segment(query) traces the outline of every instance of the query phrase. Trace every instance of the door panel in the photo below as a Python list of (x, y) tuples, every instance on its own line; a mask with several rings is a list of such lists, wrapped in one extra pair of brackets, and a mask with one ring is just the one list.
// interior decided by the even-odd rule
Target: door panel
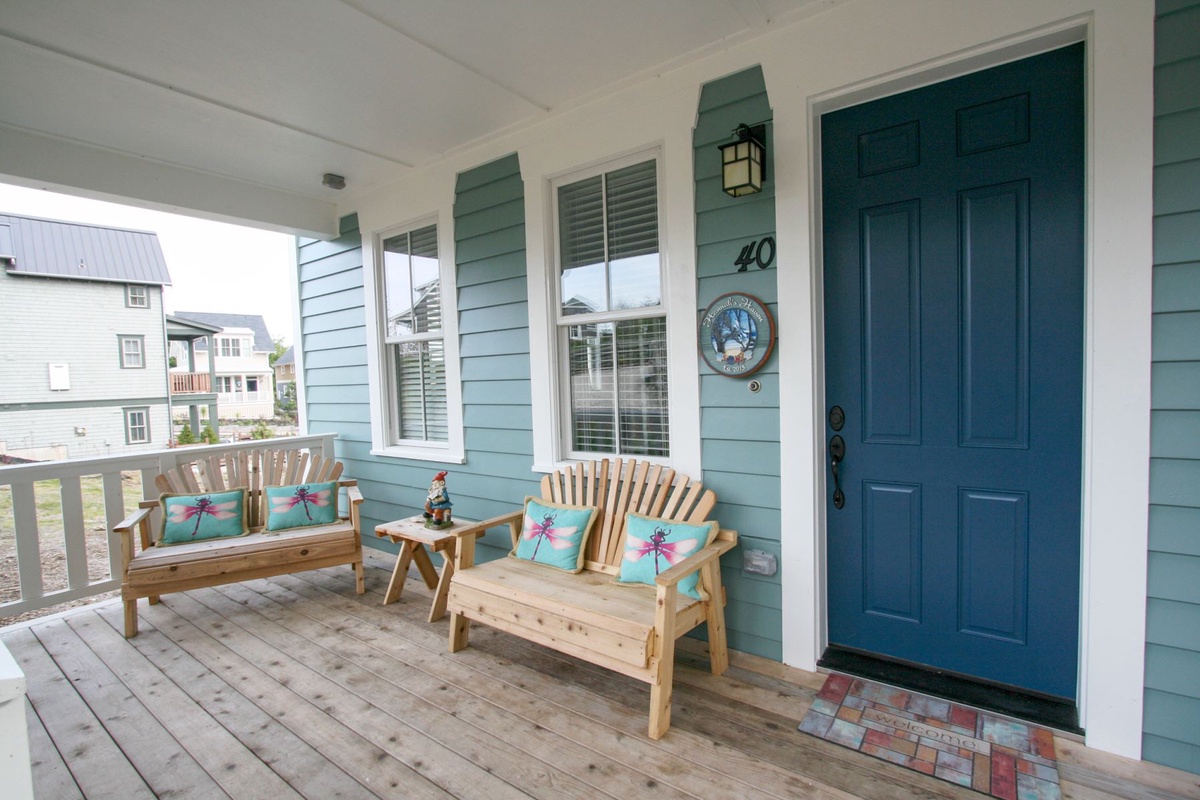
[(1059, 697), (1075, 698), (1078, 636), (1083, 334), (1083, 46), (1078, 45), (826, 115), (822, 119), (826, 401), (845, 410), (845, 456), (838, 466), (845, 504), (828, 504), (829, 643)]

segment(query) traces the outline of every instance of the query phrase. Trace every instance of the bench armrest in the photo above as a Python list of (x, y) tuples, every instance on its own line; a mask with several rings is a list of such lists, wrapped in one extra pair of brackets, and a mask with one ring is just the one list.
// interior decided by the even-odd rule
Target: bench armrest
[(730, 550), (735, 546), (735, 542), (718, 539), (711, 544), (672, 567), (656, 576), (655, 581), (656, 586), (674, 586), (681, 580)]
[(523, 510), (517, 510), (466, 526), (447, 531), (452, 535), (458, 538), (471, 535), (479, 535), (491, 528), (507, 524), (511, 529), (514, 524), (520, 524), (523, 514)]
[(523, 514), (523, 509), (512, 512), (450, 531), (457, 540), (454, 557), (454, 568), (459, 571), (470, 568), (474, 566), (475, 543), (478, 536), (491, 528), (505, 524), (509, 526), (514, 548), (520, 533), (520, 527)]
[(135, 554), (134, 541), (134, 533), (139, 532), (143, 551), (149, 547), (149, 517), (152, 511), (158, 504), (157, 502), (149, 503), (143, 502), (139, 508), (116, 525), (113, 530), (120, 536), (123, 570), (127, 568)]

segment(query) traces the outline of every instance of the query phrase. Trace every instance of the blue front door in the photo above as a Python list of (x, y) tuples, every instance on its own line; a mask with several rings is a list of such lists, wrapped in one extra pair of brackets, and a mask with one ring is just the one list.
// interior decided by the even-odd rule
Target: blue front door
[(1083, 365), (1083, 45), (1077, 45), (825, 115), (822, 119), (827, 476), (827, 542), (829, 637), (831, 645), (1075, 700), (1078, 643)]

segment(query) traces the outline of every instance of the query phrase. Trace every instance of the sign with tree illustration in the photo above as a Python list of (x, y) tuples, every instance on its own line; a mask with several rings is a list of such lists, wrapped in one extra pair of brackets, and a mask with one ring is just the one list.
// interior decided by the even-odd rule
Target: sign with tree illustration
[(705, 363), (716, 372), (732, 377), (744, 377), (756, 372), (767, 362), (772, 351), (775, 337), (774, 322), (767, 307), (753, 295), (735, 292), (717, 297), (702, 314), (699, 326), (699, 348)]

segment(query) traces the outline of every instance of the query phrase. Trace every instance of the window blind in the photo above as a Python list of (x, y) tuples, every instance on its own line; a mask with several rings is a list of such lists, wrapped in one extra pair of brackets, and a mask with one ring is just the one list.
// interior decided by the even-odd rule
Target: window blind
[(667, 456), (669, 451), (666, 332), (666, 318), (656, 317), (586, 326), (572, 326), (569, 330), (570, 400), (574, 449), (578, 451), (636, 455)]
[(447, 394), (444, 351), (442, 341), (408, 342), (390, 345), (393, 351), (396, 387), (396, 433), (399, 440), (433, 441), (444, 442), (448, 440)]
[(608, 261), (659, 253), (657, 216), (658, 212), (656, 172), (656, 162), (652, 160), (611, 172), (606, 175), (606, 199), (608, 238)]

